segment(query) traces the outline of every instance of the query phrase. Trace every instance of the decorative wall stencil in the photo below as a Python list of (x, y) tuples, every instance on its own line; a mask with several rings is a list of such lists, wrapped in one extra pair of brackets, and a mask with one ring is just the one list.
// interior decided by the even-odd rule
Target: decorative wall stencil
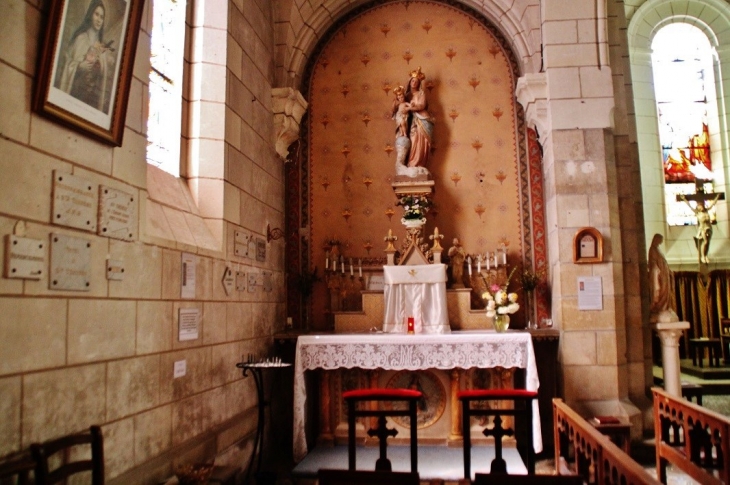
[(350, 92), (350, 89), (348, 85), (347, 84), (343, 84), (341, 87), (340, 91), (346, 99), (348, 93)]
[(501, 185), (507, 177), (503, 170), (499, 170), (496, 174), (495, 177), (500, 183)]
[(453, 47), (449, 47), (445, 54), (449, 59), (450, 62), (452, 62), (454, 57), (458, 54), (457, 53), (454, 49)]
[(469, 79), (468, 83), (474, 90), (475, 91), (476, 91), (476, 87), (480, 84), (480, 80), (474, 75), (472, 75)]
[(488, 51), (496, 60), (496, 57), (499, 52), (500, 52), (500, 48), (498, 44), (494, 43), (493, 43), (489, 46)]
[(428, 33), (432, 28), (433, 26), (430, 20), (428, 19), (426, 19), (421, 26), (424, 31), (428, 34)]
[(373, 180), (370, 176), (366, 175), (363, 178), (363, 184), (367, 187), (365, 188), (369, 190), (370, 186), (373, 182)]
[(388, 32), (392, 31), (391, 30), (391, 27), (387, 24), (389, 23), (382, 23), (380, 26), (380, 31), (387, 37)]
[(405, 61), (406, 59), (406, 61), (408, 65), (410, 64), (410, 60), (412, 60), (414, 56), (413, 55), (410, 50), (411, 49), (409, 49), (405, 51), (402, 56)]
[(344, 155), (346, 159), (347, 157), (352, 150), (351, 150), (347, 144), (346, 143), (340, 151)]
[(386, 216), (387, 216), (389, 221), (391, 221), (392, 217), (393, 216), (395, 212), (394, 209), (390, 208), (387, 208), (384, 212)]
[(454, 182), (454, 187), (456, 187), (458, 186), (458, 182), (462, 179), (462, 176), (456, 171), (455, 171), (450, 175), (450, 179)]
[(324, 176), (322, 178), (320, 183), (324, 189), (326, 191), (330, 184), (328, 177)]
[(477, 152), (478, 153), (480, 148), (484, 147), (483, 146), (483, 143), (481, 142), (479, 138), (475, 138), (472, 142), (471, 145)]
[(344, 218), (346, 222), (349, 222), (349, 218), (352, 216), (352, 212), (350, 209), (346, 208), (344, 209), (343, 209), (341, 214), (343, 218)]
[(330, 123), (330, 120), (327, 114), (323, 114), (320, 120), (320, 122), (324, 127), (326, 129), (328, 124)]
[(388, 144), (386, 144), (384, 150), (389, 157), (392, 151), (393, 152), (394, 151), (394, 147), (392, 145)]
[(370, 254), (370, 252), (373, 247), (371, 240), (367, 239), (369, 240), (365, 240), (363, 247), (366, 251), (369, 256)]
[(477, 213), (481, 221), (482, 215), (486, 210), (483, 204), (477, 204), (474, 209), (475, 213)]
[(40, 280), (45, 270), (46, 262), (46, 246), (45, 241), (38, 239), (16, 236), (18, 235), (7, 235), (5, 239), (5, 254), (4, 277), (9, 278)]
[(51, 240), (49, 289), (54, 290), (90, 291), (91, 259), (91, 241), (83, 238), (51, 233)]
[(392, 88), (390, 81), (387, 81), (387, 80), (382, 83), (382, 90), (385, 92), (386, 96), (390, 93), (389, 92)]
[(97, 233), (100, 235), (116, 239), (129, 241), (134, 240), (137, 229), (137, 205), (135, 202), (135, 198), (132, 194), (106, 186), (101, 185), (99, 189), (99, 219)]
[(362, 114), (361, 119), (367, 128), (369, 122), (371, 121), (371, 118), (368, 112), (367, 111)]
[(363, 64), (363, 65), (368, 66), (366, 65), (370, 62), (370, 58), (368, 54), (363, 54), (360, 59)]
[(52, 220), (54, 224), (95, 232), (97, 227), (98, 189), (98, 185), (80, 177), (54, 170), (53, 175), (53, 197)]
[(456, 120), (459, 116), (459, 111), (455, 108), (451, 108), (451, 109), (449, 112), (449, 116), (452, 120), (454, 123)]
[(499, 122), (499, 120), (503, 114), (501, 107), (497, 106), (492, 110), (492, 114)]

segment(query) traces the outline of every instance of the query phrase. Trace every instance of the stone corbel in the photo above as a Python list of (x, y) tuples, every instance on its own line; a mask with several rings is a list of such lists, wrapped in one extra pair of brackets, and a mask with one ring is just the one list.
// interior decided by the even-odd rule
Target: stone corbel
[(300, 121), (308, 106), (308, 104), (300, 92), (289, 87), (272, 89), (272, 105), (274, 117), (275, 144), (275, 148), (277, 152), (282, 159), (286, 160), (288, 156), (288, 147), (298, 138), (300, 130)]
[(550, 129), (547, 108), (547, 81), (545, 73), (530, 73), (518, 79), (515, 95), (517, 100), (523, 107), (525, 111), (527, 125), (532, 128), (536, 129), (542, 138)]

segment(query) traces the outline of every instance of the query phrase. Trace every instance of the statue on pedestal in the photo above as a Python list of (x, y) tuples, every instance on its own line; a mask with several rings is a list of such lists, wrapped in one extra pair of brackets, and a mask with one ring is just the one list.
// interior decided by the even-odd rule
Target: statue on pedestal
[(648, 267), (651, 296), (650, 321), (652, 323), (663, 322), (661, 323), (675, 322), (679, 320), (677, 315), (671, 307), (671, 293), (674, 287), (673, 282), (673, 275), (666, 260), (659, 247), (663, 243), (664, 237), (660, 234), (655, 234), (652, 241), (648, 254)]
[(393, 118), (396, 122), (396, 139), (395, 143), (396, 155), (396, 177), (427, 179), (430, 178), (430, 173), (426, 166), (431, 152), (434, 123), (432, 116), (428, 113), (428, 106), (425, 89), (423, 89), (423, 82), (425, 75), (420, 67), (410, 73), (409, 81), (405, 89), (399, 85), (394, 91), (395, 97), (392, 108)]
[(712, 201), (706, 204), (707, 194), (701, 194), (696, 194), (693, 198), (696, 202), (696, 206), (692, 207), (689, 203), (687, 197), (683, 194), (678, 195), (678, 198), (686, 203), (694, 213), (697, 219), (698, 227), (696, 235), (694, 239), (698, 252), (700, 265), (709, 263), (708, 255), (711, 238), (713, 233), (711, 217), (708, 211), (713, 207), (720, 198), (721, 193), (716, 193)]

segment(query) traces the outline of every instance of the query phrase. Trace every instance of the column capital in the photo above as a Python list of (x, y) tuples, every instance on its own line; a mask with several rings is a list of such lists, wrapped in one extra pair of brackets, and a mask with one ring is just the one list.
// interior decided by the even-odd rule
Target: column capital
[(275, 145), (275, 149), (282, 159), (286, 160), (288, 156), (288, 147), (298, 138), (300, 130), (300, 121), (308, 106), (307, 102), (299, 91), (289, 87), (275, 88), (271, 90), (272, 104), (272, 109), (274, 117)]
[(534, 128), (541, 134), (549, 131), (549, 121), (547, 111), (547, 78), (545, 73), (528, 73), (518, 79), (515, 94), (517, 100), (524, 108), (528, 126)]

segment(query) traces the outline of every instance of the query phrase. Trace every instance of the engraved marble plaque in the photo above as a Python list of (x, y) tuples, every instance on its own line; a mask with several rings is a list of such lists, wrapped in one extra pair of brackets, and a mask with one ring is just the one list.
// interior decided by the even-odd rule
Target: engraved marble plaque
[(51, 240), (49, 289), (55, 290), (90, 291), (91, 260), (91, 241), (87, 239), (52, 233)]
[(256, 238), (256, 260), (260, 262), (266, 262), (266, 240), (262, 238)]
[(259, 286), (258, 277), (259, 276), (255, 273), (249, 273), (248, 276), (248, 291), (249, 293), (253, 293), (256, 291), (256, 287)]
[(52, 220), (54, 224), (95, 232), (97, 227), (98, 185), (73, 175), (58, 171), (53, 171), (53, 199)]
[(41, 279), (46, 263), (46, 243), (42, 240), (16, 236), (17, 235), (6, 235), (5, 258), (5, 278), (11, 278), (30, 279), (37, 280)]
[(241, 257), (249, 257), (249, 242), (251, 238), (250, 234), (244, 231), (240, 230), (234, 230), (234, 255)]
[(226, 295), (230, 295), (234, 287), (235, 277), (232, 270), (228, 267), (226, 267), (223, 277), (222, 282)]
[(98, 234), (112, 238), (129, 241), (134, 239), (137, 227), (137, 210), (134, 195), (106, 186), (101, 184), (99, 194), (99, 211)]
[(272, 275), (274, 273), (265, 271), (263, 272), (262, 273), (262, 284), (264, 292), (272, 292), (273, 290)]
[(246, 276), (245, 272), (237, 271), (236, 274), (236, 290), (240, 292), (246, 290)]

